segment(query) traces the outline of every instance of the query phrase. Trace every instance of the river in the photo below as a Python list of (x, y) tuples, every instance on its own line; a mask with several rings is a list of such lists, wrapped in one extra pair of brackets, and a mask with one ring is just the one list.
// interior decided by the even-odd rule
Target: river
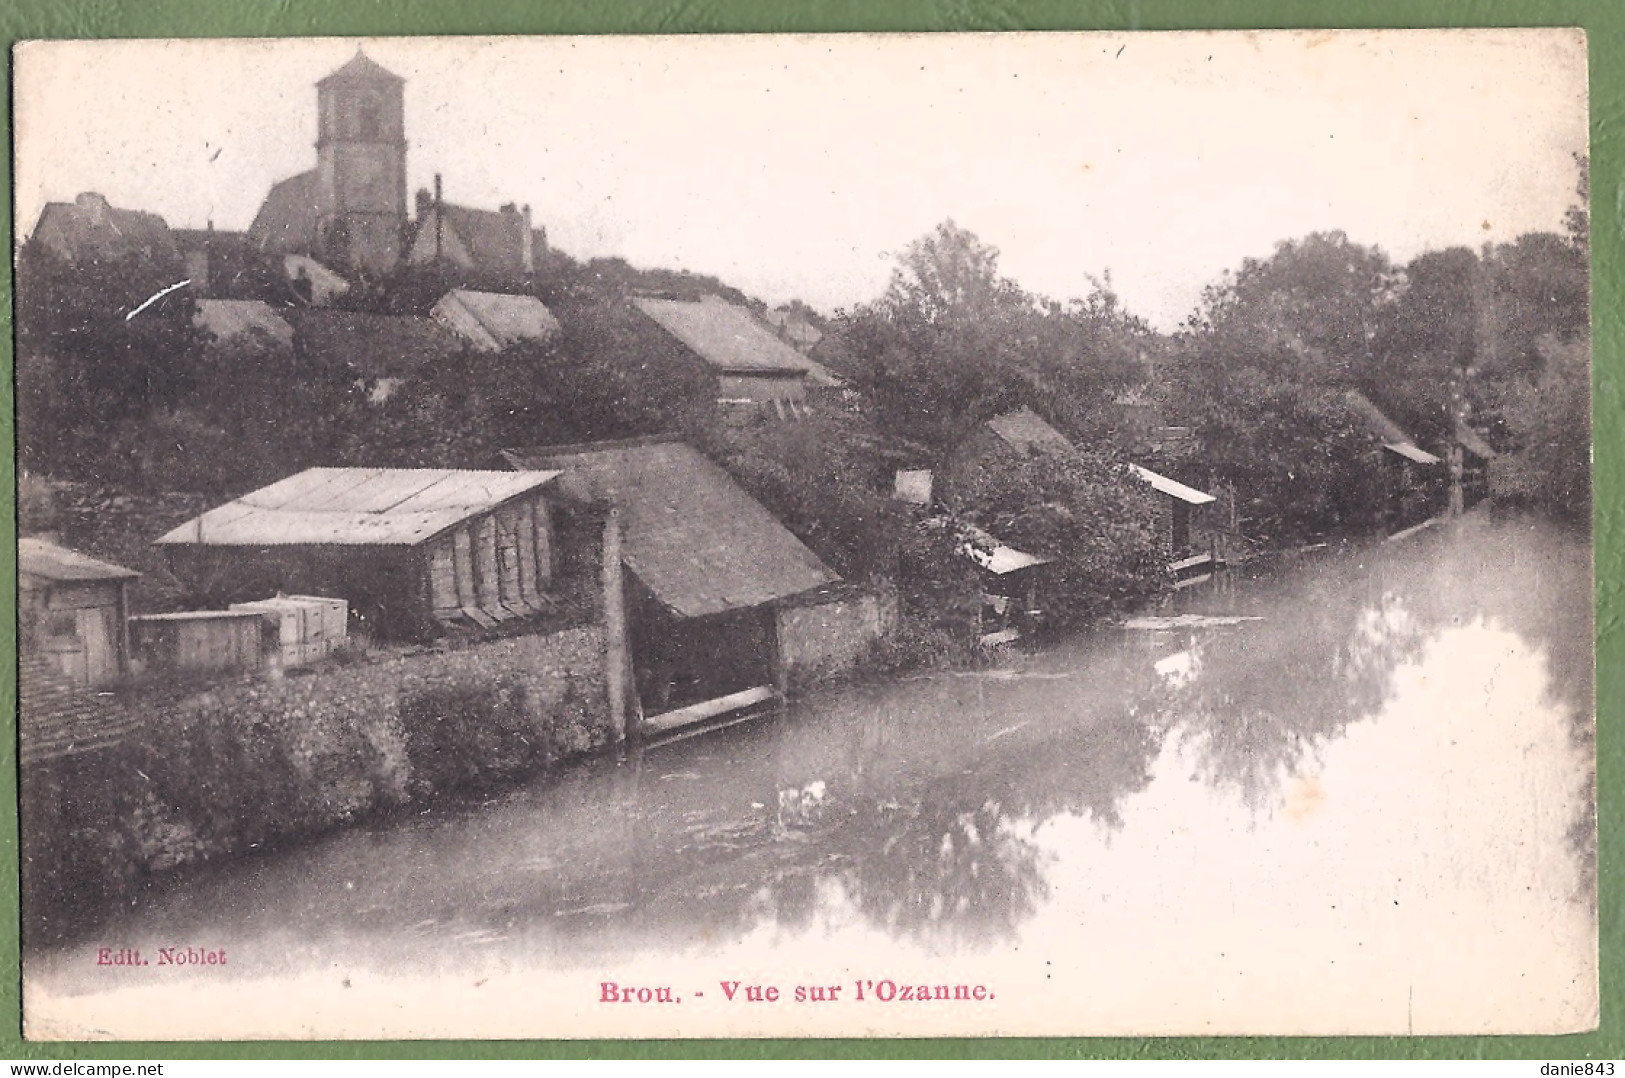
[[(601, 759), (489, 798), (442, 805), (155, 884), (93, 938), (28, 956), (24, 1003), (32, 1036), (476, 1036), (1463, 1032), (1580, 1029), (1596, 1021), (1596, 934), (1590, 559), (1584, 540), (1525, 523), (1472, 522), (1368, 550), (1310, 552), (1250, 579), (990, 670), (936, 672), (811, 695), (777, 718), (654, 749), (626, 761)], [(101, 967), (103, 948), (155, 955), (161, 947), (225, 952), (226, 966)], [(987, 997), (905, 1002), (900, 986), (918, 984)], [(621, 992), (665, 988), (675, 1003), (605, 1003)], [(796, 1001), (797, 988), (841, 988), (832, 1001)]]

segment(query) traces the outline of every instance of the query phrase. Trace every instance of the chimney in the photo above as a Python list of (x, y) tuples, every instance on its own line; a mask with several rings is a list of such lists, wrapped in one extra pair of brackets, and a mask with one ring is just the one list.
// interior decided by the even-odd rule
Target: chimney
[(92, 224), (104, 224), (108, 219), (110, 207), (106, 198), (98, 193), (90, 192), (85, 192), (78, 195), (75, 200), (76, 207), (83, 212)]
[(432, 193), (426, 188), (419, 188), (415, 194), (415, 210), (418, 221), (422, 223), (429, 217), (434, 205)]
[(520, 245), (522, 270), (527, 274), (533, 274), (535, 270), (535, 262), (533, 241), (531, 208), (528, 203), (522, 207), (520, 225), (522, 230)]
[(437, 263), (442, 259), (443, 237), (443, 203), (442, 180), (441, 174), (436, 172), (434, 176), (434, 215), (435, 221), (434, 252), (434, 259)]

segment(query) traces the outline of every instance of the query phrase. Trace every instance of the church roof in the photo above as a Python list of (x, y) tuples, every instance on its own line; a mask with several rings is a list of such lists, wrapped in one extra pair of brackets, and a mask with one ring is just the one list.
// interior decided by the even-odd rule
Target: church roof
[(340, 81), (387, 81), (402, 84), (405, 80), (377, 64), (358, 49), (356, 55), (344, 65), (318, 81), (318, 86)]
[(282, 252), (308, 252), (314, 244), (320, 212), (320, 186), (318, 173), (314, 169), (278, 182), (271, 189), (250, 227), (249, 234), (264, 250)]

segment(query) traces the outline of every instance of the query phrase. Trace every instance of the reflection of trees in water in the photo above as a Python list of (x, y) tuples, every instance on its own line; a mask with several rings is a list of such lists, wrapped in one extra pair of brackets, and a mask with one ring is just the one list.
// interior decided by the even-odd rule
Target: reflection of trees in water
[(1349, 724), (1377, 712), (1391, 693), (1395, 668), (1419, 653), (1423, 634), (1398, 594), (1388, 593), (1369, 606), (1365, 595), (1332, 587), (1301, 596), (1285, 618), (1250, 624), (1238, 632), (1215, 633), (1191, 645), (1195, 669), (1182, 683), (1168, 688), (1159, 703), (1163, 723), (1194, 752), (1199, 776), (1214, 786), (1235, 788), (1249, 807), (1258, 810), (1275, 800), (1284, 778), (1295, 775), (1326, 740), (1340, 736)]
[(1121, 828), (1121, 798), (1148, 785), (1151, 765), (1161, 745), (1158, 734), (1123, 709), (1109, 716), (1064, 729), (1037, 726), (982, 744), (982, 751), (966, 753), (962, 771), (930, 778), (906, 789), (857, 790), (839, 825), (819, 836), (819, 848), (839, 850), (813, 874), (798, 866), (777, 876), (768, 886), (761, 911), (789, 928), (806, 923), (815, 910), (817, 879), (836, 881), (869, 923), (895, 935), (936, 943), (979, 944), (1008, 939), (1035, 912), (1047, 893), (1043, 853), (1027, 834), (1030, 827), (1058, 814), (1073, 813), (1093, 820), (1108, 832)]
[[(633, 869), (632, 904), (663, 903), (666, 917), (721, 934), (775, 924), (790, 931), (808, 927), (843, 894), (866, 921), (888, 933), (929, 944), (976, 945), (1010, 938), (1045, 900), (1049, 868), (1031, 830), (1053, 816), (1072, 813), (1092, 820), (1105, 836), (1123, 827), (1122, 800), (1147, 786), (1165, 739), (1174, 738), (1190, 751), (1206, 784), (1235, 791), (1256, 811), (1273, 804), (1284, 784), (1354, 723), (1381, 711), (1395, 690), (1395, 672), (1444, 630), (1483, 618), (1509, 627), (1553, 655), (1553, 671), (1564, 669), (1563, 652), (1589, 654), (1583, 548), (1578, 573), (1551, 550), (1538, 556), (1547, 576), (1532, 587), (1521, 539), (1467, 534), (1462, 546), (1449, 537), (1323, 560), (1276, 584), (1266, 581), (1222, 599), (1225, 613), (1258, 613), (1264, 620), (1192, 636), (1190, 666), (1177, 684), (1154, 673), (1151, 652), (1104, 653), (1097, 640), (1055, 681), (988, 681), (979, 693), (946, 690), (975, 682), (941, 680), (880, 691), (843, 714), (784, 724), (704, 749), (730, 758), (726, 782), (645, 782), (639, 814), (658, 828), (703, 815), (719, 825), (681, 838), (644, 839), (651, 859), (685, 866), (677, 883)], [(1593, 849), (1593, 830), (1584, 820), (1576, 825), (1576, 848)], [(1511, 564), (1524, 565), (1523, 579), (1504, 579)]]
[(1194, 752), (1200, 776), (1214, 786), (1233, 788), (1255, 810), (1275, 801), (1285, 778), (1296, 775), (1327, 741), (1341, 735), (1350, 724), (1380, 712), (1393, 692), (1395, 670), (1420, 656), (1426, 643), (1448, 628), (1483, 620), (1509, 629), (1545, 655), (1550, 676), (1546, 698), (1576, 716), (1576, 737), (1589, 738), (1591, 666), (1588, 550), (1574, 538), (1521, 522), (1513, 526), (1470, 518), (1438, 535), (1329, 560), (1276, 589), (1264, 605), (1265, 619), (1230, 631), (1212, 631), (1191, 642), (1192, 671), (1177, 684), (1166, 684), (1153, 705), (1163, 725)]

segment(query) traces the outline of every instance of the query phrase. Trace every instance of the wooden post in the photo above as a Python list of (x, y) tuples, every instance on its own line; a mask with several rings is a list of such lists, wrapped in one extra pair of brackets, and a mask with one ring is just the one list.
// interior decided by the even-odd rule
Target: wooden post
[(1462, 445), (1453, 441), (1447, 452), (1449, 476), (1449, 516), (1460, 517), (1465, 512), (1463, 485), (1464, 462)]
[(610, 506), (604, 525), (602, 551), (603, 622), (606, 640), (605, 671), (612, 736), (617, 744), (625, 742), (628, 733), (627, 714), (627, 694), (628, 648), (623, 573), (621, 555), (622, 538), (618, 508)]

